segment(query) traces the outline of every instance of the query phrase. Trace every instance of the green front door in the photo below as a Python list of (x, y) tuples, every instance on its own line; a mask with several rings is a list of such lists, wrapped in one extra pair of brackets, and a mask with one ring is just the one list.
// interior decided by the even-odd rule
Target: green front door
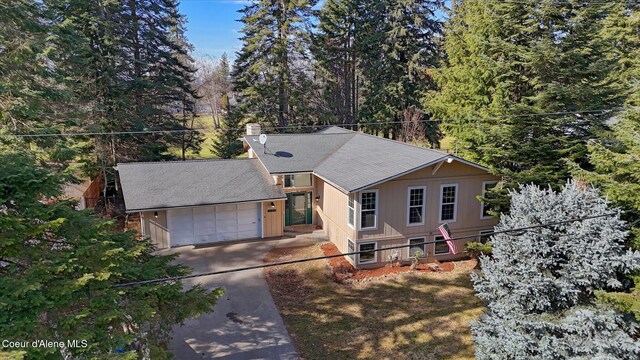
[(311, 212), (310, 193), (306, 193), (291, 193), (287, 194), (287, 198), (285, 212), (285, 225), (311, 224), (311, 220), (309, 216)]

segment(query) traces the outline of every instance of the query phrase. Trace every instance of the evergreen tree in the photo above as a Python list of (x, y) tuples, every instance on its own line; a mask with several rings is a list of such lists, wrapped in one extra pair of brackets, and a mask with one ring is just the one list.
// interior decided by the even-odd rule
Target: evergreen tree
[[(621, 6), (618, 12), (613, 13), (608, 21), (610, 26), (603, 29), (612, 46), (618, 52), (614, 58), (620, 63), (619, 70), (612, 75), (612, 82), (617, 85), (620, 91), (628, 95), (627, 99), (628, 109), (620, 114), (616, 114), (612, 120), (618, 119), (611, 133), (607, 133), (602, 139), (590, 142), (588, 146), (589, 162), (581, 167), (572, 163), (573, 174), (599, 187), (612, 202), (626, 210), (624, 217), (632, 226), (629, 242), (630, 246), (640, 250), (640, 111), (636, 108), (640, 103), (638, 84), (640, 77), (640, 64), (637, 59), (640, 54), (640, 40), (637, 8), (634, 12), (635, 16), (624, 17), (619, 13), (628, 14)], [(621, 310), (634, 314), (636, 319), (640, 322), (640, 273), (635, 273), (631, 278), (635, 285), (631, 292), (599, 293), (600, 298), (615, 305)]]
[(213, 141), (212, 148), (213, 153), (218, 157), (224, 159), (230, 159), (236, 157), (242, 153), (243, 149), (242, 143), (239, 139), (243, 136), (242, 123), (242, 116), (234, 109), (227, 113), (222, 122), (223, 124), (222, 128), (216, 133), (216, 136)]
[[(637, 334), (636, 328), (625, 320), (622, 314), (606, 305), (597, 303), (594, 291), (622, 287), (617, 275), (640, 268), (640, 252), (623, 251), (626, 224), (616, 215), (533, 229), (520, 234), (503, 233), (492, 236), (492, 257), (480, 256), (482, 274), (472, 274), (476, 295), (488, 302), (488, 311), (472, 326), (477, 358), (482, 359), (520, 358), (525, 359), (606, 358), (634, 359), (640, 356), (640, 345), (635, 338)], [(570, 181), (560, 192), (528, 185), (511, 194), (511, 213), (502, 216), (497, 231), (610, 213), (607, 201), (599, 197), (596, 190)]]
[[(75, 111), (75, 100), (68, 88), (69, 82), (56, 66), (51, 66), (54, 62), (50, 55), (52, 48), (51, 37), (53, 20), (45, 3), (23, 0), (11, 1), (1, 0), (0, 5), (0, 66), (0, 133), (51, 133), (60, 132), (73, 124), (73, 115)], [(66, 163), (76, 155), (69, 146), (68, 138), (38, 138), (17, 140), (3, 137), (0, 142), (10, 148), (39, 149), (39, 156), (50, 163)]]
[[(536, 2), (506, 2), (475, 0), (453, 1), (449, 22), (445, 30), (444, 46), (447, 56), (442, 68), (436, 72), (436, 78), (441, 90), (426, 97), (425, 102), (435, 116), (444, 118), (443, 131), (455, 138), (455, 145), (462, 155), (491, 167), (495, 172), (504, 176), (507, 188), (514, 188), (519, 183), (551, 184), (558, 188), (569, 175), (567, 168), (561, 160), (567, 157), (583, 163), (585, 159), (585, 140), (601, 129), (602, 113), (573, 115), (541, 115), (555, 112), (604, 109), (617, 106), (623, 100), (615, 94), (615, 89), (607, 79), (616, 66), (609, 56), (611, 50), (597, 34), (611, 6), (574, 0), (559, 3), (552, 0)], [(540, 116), (517, 116), (532, 113)]]
[[(605, 133), (600, 140), (592, 141), (587, 145), (589, 162), (581, 167), (571, 162), (573, 174), (599, 187), (604, 195), (616, 205), (626, 210), (622, 217), (632, 225), (629, 243), (632, 248), (640, 250), (640, 112), (636, 107), (640, 105), (640, 35), (640, 5), (636, 3), (615, 3), (605, 22), (600, 34), (611, 50), (609, 58), (616, 63), (615, 71), (610, 74), (610, 82), (615, 86), (618, 93), (626, 97), (628, 109), (620, 114), (615, 114), (611, 120), (620, 120), (613, 127), (613, 131)], [(634, 285), (630, 292), (598, 292), (599, 299), (615, 305), (619, 310), (633, 314), (636, 320), (640, 322), (640, 272), (630, 275)]]
[(313, 84), (309, 77), (310, 61), (309, 56), (313, 9), (317, 0), (261, 0), (247, 6), (240, 11), (242, 15), (240, 20), (243, 24), (242, 35), (242, 49), (237, 53), (232, 72), (234, 90), (238, 98), (238, 110), (244, 118), (270, 125), (286, 126), (290, 124), (309, 122), (314, 116), (308, 104), (310, 100), (306, 95)]
[[(195, 93), (191, 87), (193, 70), (188, 52), (190, 48), (184, 36), (184, 20), (177, 10), (177, 3), (173, 0), (131, 0), (119, 2), (90, 2), (75, 0), (55, 0), (47, 2), (55, 20), (54, 26), (56, 66), (73, 82), (72, 89), (78, 100), (78, 107), (85, 110), (77, 124), (77, 129), (102, 132), (189, 129), (192, 118)], [(143, 135), (103, 136), (87, 140), (84, 144), (86, 172), (94, 176), (99, 172), (109, 180), (105, 184), (111, 183), (112, 166), (119, 162), (139, 160), (157, 160), (170, 157), (166, 155), (168, 147), (173, 146), (184, 149), (197, 148), (200, 137), (178, 133), (156, 133)]]
[(36, 165), (33, 158), (24, 154), (6, 153), (0, 156), (0, 270), (0, 338), (12, 341), (35, 340), (39, 339), (67, 343), (68, 339), (87, 340), (87, 347), (28, 347), (23, 349), (27, 358), (39, 359), (80, 358), (140, 358), (169, 359), (166, 345), (171, 336), (174, 326), (189, 318), (210, 310), (222, 293), (221, 288), (210, 291), (198, 286), (184, 290), (180, 281), (116, 288), (115, 284), (189, 274), (189, 268), (170, 264), (175, 257), (153, 255), (154, 247), (146, 240), (137, 240), (132, 232), (114, 232), (112, 223), (100, 219), (87, 210), (76, 211), (71, 203), (51, 200), (61, 194), (61, 178), (47, 169)]
[(436, 41), (441, 32), (441, 23), (434, 14), (444, 3), (439, 0), (420, 1), (416, 0), (386, 0), (368, 2), (364, 7), (363, 19), (359, 35), (360, 39), (356, 40), (361, 47), (361, 66), (365, 81), (363, 89), (364, 101), (359, 114), (362, 122), (373, 122), (377, 125), (364, 127), (371, 132), (382, 132), (385, 137), (396, 137), (406, 111), (419, 106), (424, 91), (433, 90), (435, 86), (428, 71), (437, 65), (439, 53)]
[[(640, 112), (636, 110), (629, 110), (623, 117), (620, 123), (615, 126), (613, 139), (607, 142), (591, 142), (588, 147), (590, 164), (590, 170), (583, 170), (574, 165), (574, 174), (599, 187), (609, 200), (628, 211), (623, 216), (633, 225), (629, 243), (632, 248), (640, 250)], [(640, 321), (640, 272), (635, 272), (631, 277), (635, 285), (630, 292), (602, 292), (598, 294), (601, 300), (614, 304), (619, 310), (631, 313)]]
[(358, 41), (362, 36), (360, 30), (363, 8), (360, 2), (353, 0), (328, 0), (323, 5), (319, 15), (318, 32), (314, 39), (313, 53), (317, 63), (317, 74), (322, 81), (323, 105), (321, 109), (330, 123), (347, 124), (355, 124), (358, 120), (362, 81), (362, 70), (360, 66), (360, 51)]

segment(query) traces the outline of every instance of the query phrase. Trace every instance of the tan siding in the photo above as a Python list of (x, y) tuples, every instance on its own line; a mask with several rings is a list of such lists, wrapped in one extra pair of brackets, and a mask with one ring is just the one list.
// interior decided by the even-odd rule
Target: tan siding
[(158, 218), (155, 218), (153, 210), (150, 212), (142, 212), (140, 213), (142, 224), (142, 229), (144, 236), (150, 238), (151, 242), (156, 245), (158, 249), (163, 249), (168, 248), (169, 244), (168, 243), (169, 239), (168, 234), (167, 224), (166, 211), (158, 211)]
[(275, 212), (269, 212), (271, 209), (270, 202), (264, 202), (262, 211), (263, 217), (263, 238), (274, 237), (278, 237), (283, 235), (284, 223), (284, 200), (274, 201), (275, 207)]
[(351, 238), (355, 243), (355, 231), (347, 225), (347, 206), (348, 196), (331, 185), (316, 177), (315, 180), (316, 195), (321, 197), (316, 203), (316, 223), (322, 227), (329, 238), (341, 252), (347, 252), (347, 238)]
[[(428, 236), (428, 241), (432, 241), (439, 225), (440, 195), (440, 186), (444, 184), (458, 184), (456, 222), (448, 222), (454, 236), (460, 236), (477, 233), (481, 230), (491, 229), (497, 222), (495, 218), (481, 219), (481, 204), (477, 197), (482, 194), (483, 181), (499, 180), (498, 178), (480, 169), (457, 162), (443, 164), (434, 175), (435, 165), (376, 186), (372, 189), (378, 189), (378, 221), (376, 229), (358, 231), (358, 242), (378, 241), (378, 246), (388, 246), (406, 244), (408, 238), (413, 237)], [(407, 204), (408, 188), (412, 186), (426, 186), (426, 204), (425, 225), (407, 226)], [(464, 241), (457, 246), (461, 253), (456, 256), (439, 256), (438, 259), (447, 259), (463, 257)], [(378, 262), (385, 262), (392, 251), (384, 251), (378, 254)], [(406, 257), (406, 249), (402, 249), (402, 255)]]
[[(476, 240), (476, 238), (455, 240), (459, 253), (455, 255), (451, 254), (446, 254), (434, 255), (434, 244), (426, 244), (427, 256), (421, 262), (431, 262), (435, 259), (441, 261), (453, 260), (467, 257), (464, 253), (464, 246), (467, 242)], [(397, 252), (402, 263), (409, 264), (412, 260), (408, 255), (408, 247), (398, 249), (394, 249), (379, 251), (377, 254), (377, 263), (357, 265), (358, 268), (372, 268), (379, 267), (381, 264), (388, 263), (389, 256)], [(408, 245), (408, 239), (414, 236), (408, 236), (407, 238), (403, 237), (383, 240), (360, 240), (359, 243), (370, 242), (375, 241), (377, 249), (397, 246)], [(454, 234), (456, 236), (465, 236), (478, 234), (480, 230), (473, 230), (471, 231), (460, 231)], [(433, 242), (435, 235), (440, 235), (435, 232), (414, 237), (425, 237), (425, 242)], [(492, 227), (489, 227), (482, 230), (490, 230)]]

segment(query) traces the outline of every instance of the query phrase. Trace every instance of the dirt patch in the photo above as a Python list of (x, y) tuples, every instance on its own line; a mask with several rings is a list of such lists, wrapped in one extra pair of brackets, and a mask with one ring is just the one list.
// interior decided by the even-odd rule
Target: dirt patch
[[(455, 262), (443, 262), (435, 261), (432, 263), (418, 263), (415, 269), (411, 269), (411, 265), (392, 265), (388, 264), (382, 267), (371, 269), (356, 269), (343, 257), (336, 257), (327, 259), (333, 271), (333, 277), (338, 283), (359, 281), (377, 278), (405, 272), (448, 272), (453, 271), (456, 267)], [(326, 243), (319, 246), (325, 256), (336, 255), (340, 254), (340, 252), (333, 243)]]

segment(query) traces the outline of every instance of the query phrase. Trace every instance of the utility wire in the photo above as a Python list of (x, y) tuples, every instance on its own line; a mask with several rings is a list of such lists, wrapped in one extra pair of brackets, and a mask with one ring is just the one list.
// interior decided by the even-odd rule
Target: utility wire
[[(447, 241), (443, 240), (433, 241), (380, 248), (372, 250), (348, 252), (339, 254), (314, 257), (250, 266), (203, 273), (180, 276), (165, 278), (153, 279), (141, 281), (122, 283), (111, 286), (117, 288), (152, 284), (170, 281), (174, 281), (205, 276), (217, 275), (278, 266), (321, 260), (365, 253), (377, 252), (429, 244)], [(580, 221), (617, 215), (619, 212), (610, 212), (610, 213), (588, 216), (543, 224), (484, 233), (481, 235), (510, 234), (517, 237), (529, 230), (543, 227), (547, 227), (565, 224)], [(473, 238), (477, 238), (479, 234), (470, 235), (450, 238), (450, 240), (457, 240)]]
[[(204, 128), (195, 128), (191, 129), (159, 130), (121, 131), (114, 131), (66, 133), (28, 134), (0, 134), (0, 138), (27, 138), (50, 137), (98, 136), (131, 135), (158, 134), (181, 133), (189, 133), (203, 131), (212, 129)], [(585, 110), (565, 111), (538, 113), (527, 113), (506, 115), (485, 117), (478, 117), (486, 120), (493, 119), (500, 119), (516, 117), (527, 117), (546, 116), (567, 115), (594, 114), (626, 110), (620, 106), (615, 108), (593, 110)], [(270, 126), (264, 126), (263, 129), (276, 130), (312, 128), (318, 128), (332, 126), (356, 126), (396, 124), (404, 122), (400, 121), (390, 121), (388, 122), (379, 122), (328, 124), (306, 125)], [(429, 119), (425, 120), (421, 120), (422, 123), (435, 122), (439, 123), (445, 121), (459, 121), (464, 119)], [(217, 130), (221, 131), (243, 130), (245, 128), (226, 128)]]

